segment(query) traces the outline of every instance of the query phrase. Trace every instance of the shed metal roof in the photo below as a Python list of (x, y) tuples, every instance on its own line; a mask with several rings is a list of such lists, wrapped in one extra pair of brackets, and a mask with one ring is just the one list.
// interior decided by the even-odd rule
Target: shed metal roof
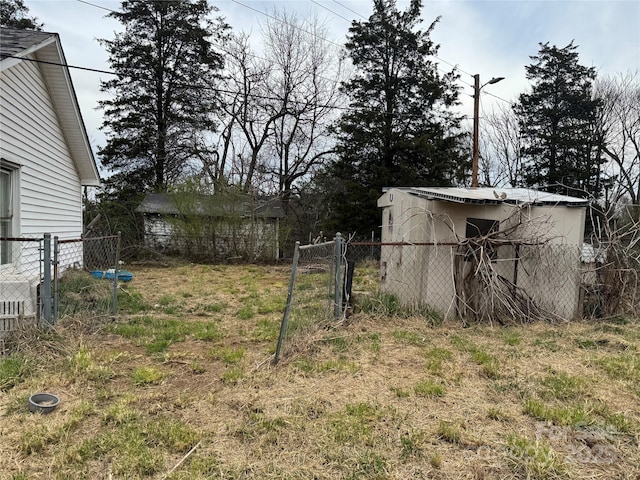
[(501, 188), (479, 187), (466, 188), (460, 187), (396, 187), (398, 189), (414, 195), (430, 199), (447, 201), (466, 204), (499, 204), (503, 203), (516, 204), (553, 205), (576, 206), (585, 206), (589, 205), (589, 200), (576, 197), (562, 195), (524, 188)]

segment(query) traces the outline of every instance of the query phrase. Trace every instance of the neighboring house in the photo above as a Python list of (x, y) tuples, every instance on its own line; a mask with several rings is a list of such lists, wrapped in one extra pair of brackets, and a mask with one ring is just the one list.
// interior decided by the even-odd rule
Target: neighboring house
[(143, 214), (144, 220), (145, 245), (155, 250), (223, 261), (241, 258), (248, 261), (277, 259), (279, 255), (279, 238), (280, 220), (284, 215), (281, 203), (278, 199), (268, 198), (254, 200), (244, 194), (228, 194), (208, 196), (182, 193), (170, 194), (157, 193), (147, 195), (136, 211)]
[[(0, 28), (0, 238), (41, 238), (46, 233), (65, 239), (80, 238), (82, 231), (82, 186), (99, 186), (100, 179), (68, 70), (59, 37), (54, 33)], [(12, 240), (0, 241), (0, 318), (15, 313), (22, 302), (26, 301), (22, 314), (34, 314), (34, 285), (40, 281), (40, 271), (38, 243)], [(77, 258), (68, 258), (69, 263), (81, 263), (83, 255), (80, 251)]]
[[(526, 308), (535, 308), (557, 318), (572, 319), (582, 315), (580, 256), (582, 252), (587, 200), (527, 189), (457, 188), (418, 187), (414, 188), (390, 188), (377, 200), (382, 212), (382, 233), (381, 272), (382, 290), (396, 295), (407, 305), (426, 304), (445, 316), (459, 316), (471, 302), (478, 310), (495, 300), (490, 291), (472, 291), (486, 287), (486, 282), (495, 281), (498, 288), (513, 294), (521, 304), (526, 299)], [(472, 262), (473, 248), (484, 248), (484, 259), (490, 262), (490, 269)], [(490, 278), (476, 279), (480, 270), (490, 273)], [(482, 243), (475, 240), (489, 237), (493, 240)], [(383, 245), (396, 241), (398, 245)], [(488, 305), (497, 309), (502, 305)]]

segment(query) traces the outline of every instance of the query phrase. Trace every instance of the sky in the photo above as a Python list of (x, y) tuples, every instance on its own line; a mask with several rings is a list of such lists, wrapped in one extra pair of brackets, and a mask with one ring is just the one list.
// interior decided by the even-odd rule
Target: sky
[[(441, 17), (432, 34), (432, 39), (441, 46), (436, 60), (441, 71), (449, 71), (455, 66), (461, 74), (461, 113), (469, 117), (473, 116), (473, 75), (478, 74), (483, 85), (493, 77), (506, 77), (499, 83), (483, 86), (480, 116), (498, 104), (513, 102), (529, 85), (525, 75), (525, 66), (531, 63), (530, 56), (536, 55), (542, 42), (562, 48), (572, 41), (578, 46), (579, 60), (582, 65), (595, 67), (600, 77), (640, 70), (640, 0), (424, 0), (422, 28), (427, 28), (436, 18)], [(109, 10), (119, 10), (120, 2), (116, 0), (24, 0), (32, 15), (44, 24), (44, 31), (59, 33), (67, 64), (109, 71), (106, 53), (97, 39), (112, 39), (120, 24), (107, 16)], [(257, 46), (260, 41), (260, 26), (268, 20), (267, 15), (275, 9), (293, 11), (302, 17), (314, 13), (327, 21), (330, 30), (327, 40), (343, 44), (352, 20), (363, 20), (372, 13), (372, 0), (208, 0), (234, 30), (250, 32)], [(97, 103), (107, 95), (100, 92), (100, 81), (112, 78), (104, 74), (71, 69), (73, 83), (94, 152), (106, 142), (100, 127), (103, 119)], [(404, 11), (410, 0), (397, 0), (398, 7)]]

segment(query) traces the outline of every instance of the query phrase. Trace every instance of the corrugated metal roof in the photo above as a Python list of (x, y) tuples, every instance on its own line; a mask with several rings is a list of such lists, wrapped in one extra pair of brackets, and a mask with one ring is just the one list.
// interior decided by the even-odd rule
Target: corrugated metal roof
[(588, 206), (589, 200), (576, 197), (562, 195), (524, 188), (499, 188), (477, 187), (473, 188), (451, 187), (400, 187), (399, 190), (405, 191), (411, 194), (432, 199), (468, 204), (498, 204), (502, 203), (517, 204), (555, 205), (574, 206)]

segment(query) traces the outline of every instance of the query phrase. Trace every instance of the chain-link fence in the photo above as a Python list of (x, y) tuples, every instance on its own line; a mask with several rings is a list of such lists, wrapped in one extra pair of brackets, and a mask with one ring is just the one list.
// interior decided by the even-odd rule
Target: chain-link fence
[[(346, 257), (354, 261), (353, 300), (355, 308), (371, 308), (372, 303), (388, 302), (407, 313), (425, 313), (436, 318), (459, 318), (466, 322), (483, 321), (505, 323), (521, 322), (537, 319), (575, 319), (582, 315), (586, 274), (590, 266), (581, 261), (581, 249), (575, 246), (559, 245), (517, 245), (507, 244), (486, 249), (469, 242), (462, 242), (458, 244), (356, 243), (348, 245)], [(370, 255), (373, 248), (379, 248), (379, 257)], [(378, 284), (374, 286), (374, 271), (377, 275)], [(359, 285), (362, 278), (366, 280), (366, 286)], [(367, 271), (367, 275), (360, 274), (363, 269)]]
[[(45, 326), (53, 325), (61, 315), (83, 312), (93, 315), (115, 314), (117, 305), (119, 236), (65, 240), (46, 234), (41, 238), (0, 238), (0, 338), (24, 324), (41, 322)], [(102, 277), (113, 281), (104, 283)]]
[(41, 307), (39, 291), (42, 274), (42, 263), (41, 259), (43, 252), (43, 238), (1, 238), (0, 246), (0, 337), (26, 323), (35, 323)]
[(344, 249), (345, 245), (342, 237), (339, 235), (332, 241), (302, 246), (297, 242), (295, 248), (286, 307), (276, 350), (275, 362), (279, 361), (280, 357), (285, 354), (285, 348), (290, 351), (295, 349), (298, 343), (322, 326), (342, 318), (347, 299), (343, 289), (345, 274)]
[(276, 355), (278, 361), (286, 340), (289, 350), (325, 322), (334, 322), (359, 311), (380, 316), (421, 316), (435, 322), (454, 317), (465, 323), (481, 322), (505, 324), (521, 323), (536, 320), (570, 320), (628, 313), (637, 314), (640, 310), (640, 275), (626, 264), (600, 255), (590, 255), (584, 246), (564, 245), (548, 243), (532, 245), (514, 242), (494, 243), (480, 243), (473, 239), (447, 244), (423, 243), (343, 242), (339, 235), (336, 240), (315, 245), (296, 246), (287, 305)]
[(94, 316), (115, 315), (117, 310), (120, 237), (116, 235), (57, 241), (54, 248), (54, 262), (55, 269), (53, 290), (54, 294), (54, 318), (65, 315), (72, 315), (83, 313)]

